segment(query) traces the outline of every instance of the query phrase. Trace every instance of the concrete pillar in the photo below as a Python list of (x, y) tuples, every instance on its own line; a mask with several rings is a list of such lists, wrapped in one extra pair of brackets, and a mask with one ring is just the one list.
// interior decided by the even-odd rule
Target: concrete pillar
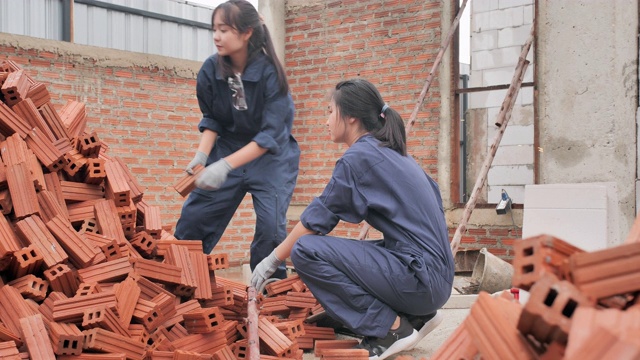
[(265, 23), (269, 29), (276, 53), (279, 59), (284, 66), (285, 42), (285, 0), (260, 0), (258, 3), (258, 11), (264, 18)]
[(619, 212), (622, 216), (619, 226), (619, 239), (625, 239), (635, 218), (636, 188), (636, 116), (638, 96), (637, 72), (638, 56), (638, 1), (630, 0), (612, 2), (615, 6), (604, 7), (595, 2), (587, 1), (558, 2), (551, 0), (538, 0), (537, 52), (538, 122), (540, 156), (539, 169), (540, 184), (563, 184), (613, 181), (617, 184)]

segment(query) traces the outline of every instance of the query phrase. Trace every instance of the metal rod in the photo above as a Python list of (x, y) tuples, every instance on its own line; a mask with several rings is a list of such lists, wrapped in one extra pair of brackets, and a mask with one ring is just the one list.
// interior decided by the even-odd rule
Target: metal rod
[(73, 0), (63, 0), (62, 5), (63, 12), (62, 15), (62, 41), (73, 42)]
[(191, 26), (204, 29), (211, 30), (211, 24), (190, 20), (149, 11), (129, 7), (96, 0), (74, 0), (76, 4), (81, 4), (98, 7), (110, 10), (122, 12), (128, 14), (132, 14), (164, 21), (167, 21), (179, 24)]

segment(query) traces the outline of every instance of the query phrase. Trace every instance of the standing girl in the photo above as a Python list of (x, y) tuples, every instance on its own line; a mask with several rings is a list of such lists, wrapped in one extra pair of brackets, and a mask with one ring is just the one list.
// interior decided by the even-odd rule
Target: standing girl
[[(327, 124), (331, 140), (349, 147), (337, 162), (331, 178), (321, 195), (313, 200), (303, 212), (299, 222), (287, 237), (254, 271), (251, 284), (258, 289), (289, 255), (297, 273), (329, 315), (363, 338), (358, 347), (369, 350), (369, 359), (384, 359), (398, 352), (412, 348), (441, 322), (442, 317), (436, 312), (450, 297), (454, 273), (454, 262), (448, 239), (447, 227), (438, 185), (406, 152), (405, 129), (401, 116), (384, 102), (377, 89), (367, 80), (356, 79), (337, 83), (330, 102)], [(327, 236), (340, 221), (358, 223), (365, 221), (384, 235), (381, 241), (363, 241)]]
[[(182, 212), (176, 226), (175, 236), (180, 239), (202, 240), (204, 252), (209, 254), (216, 245), (246, 193), (251, 193), (256, 216), (255, 234), (250, 248), (250, 264), (252, 269), (274, 249), (286, 237), (286, 214), (297, 179), (300, 151), (297, 143), (291, 134), (294, 112), (294, 107), (284, 70), (276, 55), (270, 35), (253, 5), (245, 0), (230, 0), (215, 8), (212, 15), (213, 40), (218, 51), (204, 62), (197, 76), (197, 97), (202, 116), (198, 128), (202, 135), (196, 154), (185, 170), (190, 173), (196, 164), (207, 165), (196, 181), (197, 187), (183, 204)], [(283, 278), (287, 275), (282, 264), (274, 273), (274, 277)]]

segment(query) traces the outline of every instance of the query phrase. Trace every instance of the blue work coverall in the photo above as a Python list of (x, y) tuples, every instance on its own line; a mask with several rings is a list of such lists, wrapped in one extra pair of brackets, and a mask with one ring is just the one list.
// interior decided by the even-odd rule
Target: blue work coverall
[[(454, 274), (454, 262), (448, 239), (448, 233), (438, 184), (422, 170), (411, 156), (404, 156), (389, 148), (380, 146), (378, 140), (367, 134), (354, 143), (337, 162), (331, 179), (321, 195), (313, 200), (301, 215), (301, 221), (306, 228), (315, 231), (319, 235), (306, 235), (300, 238), (292, 248), (291, 259), (298, 274), (330, 316), (362, 336), (385, 337), (398, 312), (416, 315), (426, 315), (442, 307), (450, 296)], [(359, 223), (364, 220), (384, 235), (382, 240), (357, 240), (326, 236), (341, 220), (350, 223)]]
[[(251, 194), (256, 216), (255, 234), (250, 248), (250, 265), (252, 270), (263, 259), (286, 237), (286, 214), (297, 179), (300, 153), (299, 146), (291, 134), (294, 112), (294, 104), (290, 94), (280, 94), (276, 69), (265, 55), (260, 54), (249, 63), (241, 76), (248, 109), (241, 111), (232, 106), (232, 94), (228, 82), (217, 69), (218, 55), (214, 54), (204, 62), (197, 76), (197, 98), (203, 116), (198, 126), (200, 133), (206, 129), (217, 132), (218, 137), (207, 161), (208, 165), (235, 152), (252, 141), (268, 151), (263, 156), (230, 172), (228, 178), (218, 190), (212, 191), (197, 189), (193, 190), (183, 205), (182, 212), (176, 226), (175, 236), (180, 239), (202, 240), (204, 253), (210, 253), (218, 242), (239, 205), (247, 192)], [(279, 278), (286, 278), (286, 270), (283, 264), (273, 276)]]

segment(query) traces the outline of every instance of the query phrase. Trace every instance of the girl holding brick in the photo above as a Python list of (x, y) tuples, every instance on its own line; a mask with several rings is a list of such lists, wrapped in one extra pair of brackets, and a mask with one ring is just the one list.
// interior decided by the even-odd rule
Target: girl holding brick
[[(197, 76), (197, 97), (202, 116), (198, 128), (202, 135), (196, 154), (185, 170), (190, 173), (196, 165), (207, 165), (195, 181), (197, 189), (193, 190), (183, 205), (182, 212), (176, 226), (175, 236), (180, 239), (202, 240), (204, 253), (211, 253), (247, 192), (251, 194), (256, 215), (255, 233), (250, 250), (250, 264), (252, 269), (274, 249), (286, 237), (286, 213), (297, 179), (300, 150), (296, 141), (291, 134), (294, 112), (294, 107), (284, 70), (276, 55), (269, 32), (252, 4), (244, 0), (230, 0), (215, 8), (212, 15), (213, 40), (218, 51), (204, 62)], [(283, 264), (272, 275), (278, 278), (286, 278), (286, 270)]]
[[(332, 142), (347, 144), (348, 148), (337, 162), (331, 178), (321, 195), (313, 200), (301, 215), (300, 221), (282, 243), (254, 269), (251, 285), (259, 289), (285, 258), (290, 257), (298, 274), (330, 316), (363, 338), (359, 346), (369, 351), (370, 359), (383, 359), (400, 351), (411, 349), (443, 320), (437, 311), (450, 297), (454, 273), (454, 264), (438, 185), (406, 152), (405, 129), (401, 116), (384, 102), (378, 90), (367, 80), (354, 79), (338, 83), (333, 92), (329, 107), (328, 128)], [(340, 221), (358, 223), (365, 221), (383, 234), (383, 240), (363, 241), (327, 236)]]

